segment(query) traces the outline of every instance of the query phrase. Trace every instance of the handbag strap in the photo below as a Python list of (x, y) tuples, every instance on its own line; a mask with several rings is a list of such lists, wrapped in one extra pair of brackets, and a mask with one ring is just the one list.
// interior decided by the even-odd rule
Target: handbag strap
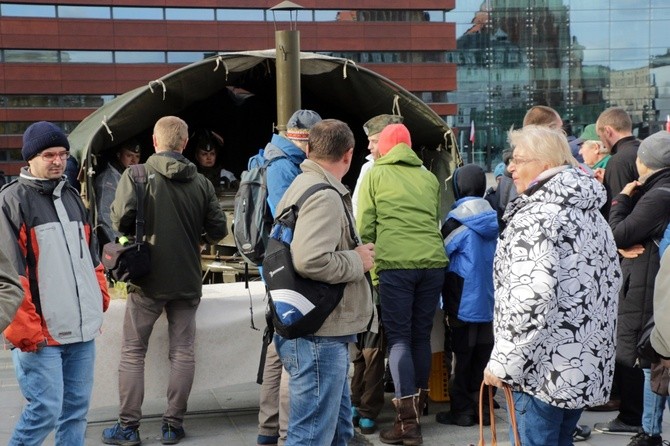
[(145, 223), (144, 216), (144, 208), (145, 186), (147, 182), (146, 168), (144, 164), (129, 165), (129, 167), (131, 176), (135, 183), (135, 189), (137, 201), (136, 218), (136, 225), (135, 238), (137, 243), (144, 243), (144, 227)]
[[(486, 386), (483, 381), (480, 388), (479, 407), (479, 446), (485, 446), (483, 417), (484, 403), (484, 394), (488, 393), (488, 402), (490, 414), (491, 444), (497, 446), (497, 435), (495, 421), (493, 395), (493, 390), (491, 386)], [(514, 401), (510, 384), (503, 384), (502, 390), (504, 392), (509, 415), (511, 428), (514, 434), (515, 442), (515, 446), (521, 446), (520, 437), (518, 431)]]

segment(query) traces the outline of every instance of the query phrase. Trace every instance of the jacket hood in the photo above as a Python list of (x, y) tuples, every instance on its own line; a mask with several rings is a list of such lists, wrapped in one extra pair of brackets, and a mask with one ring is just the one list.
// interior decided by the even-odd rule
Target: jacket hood
[(508, 221), (514, 213), (527, 204), (535, 202), (546, 204), (554, 204), (586, 210), (598, 210), (606, 203), (607, 197), (605, 187), (595, 179), (590, 171), (582, 167), (561, 166), (555, 173), (547, 178), (543, 178), (528, 191), (520, 195), (510, 203), (505, 213), (504, 219)]
[(392, 148), (387, 154), (375, 161), (375, 165), (396, 164), (406, 164), (412, 166), (422, 166), (423, 164), (421, 160), (409, 145), (401, 143)]
[(453, 218), (468, 228), (471, 229), (485, 239), (488, 240), (496, 239), (498, 235), (498, 228), (497, 213), (491, 206), (488, 201), (483, 198), (475, 197), (466, 197), (459, 200), (454, 204), (454, 209), (447, 214), (447, 218)]
[(486, 190), (486, 176), (484, 170), (479, 166), (475, 164), (470, 164), (457, 168), (454, 172), (452, 179), (452, 183), (454, 190), (454, 195), (456, 200), (465, 197), (483, 197)]
[(152, 155), (148, 158), (146, 164), (154, 169), (160, 174), (169, 179), (174, 181), (185, 182), (191, 182), (198, 174), (196, 165), (191, 162), (181, 154), (174, 152), (160, 152)]
[(380, 134), (378, 142), (378, 150), (381, 155), (385, 155), (393, 148), (399, 144), (402, 143), (406, 144), (411, 147), (411, 137), (408, 129), (402, 124), (390, 124), (385, 127)]
[(266, 145), (263, 157), (269, 160), (280, 156), (289, 158), (288, 159), (296, 165), (300, 165), (306, 158), (306, 154), (301, 149), (288, 139), (280, 135), (274, 134), (271, 139), (270, 143)]
[(66, 177), (64, 176), (58, 179), (46, 179), (34, 177), (31, 173), (28, 166), (21, 167), (19, 178), (19, 182), (37, 190), (42, 194), (51, 195), (56, 188), (60, 183), (65, 181), (67, 187)]

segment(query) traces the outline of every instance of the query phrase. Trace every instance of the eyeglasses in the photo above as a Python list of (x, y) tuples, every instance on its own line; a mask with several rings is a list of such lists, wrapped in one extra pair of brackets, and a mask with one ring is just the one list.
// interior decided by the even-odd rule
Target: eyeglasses
[(528, 159), (516, 158), (514, 157), (510, 159), (509, 164), (521, 165), (532, 162), (537, 161), (539, 160), (537, 159)]
[(64, 151), (60, 152), (43, 152), (39, 155), (44, 161), (49, 162), (53, 162), (57, 157), (62, 161), (66, 161), (69, 157), (70, 155), (68, 151)]

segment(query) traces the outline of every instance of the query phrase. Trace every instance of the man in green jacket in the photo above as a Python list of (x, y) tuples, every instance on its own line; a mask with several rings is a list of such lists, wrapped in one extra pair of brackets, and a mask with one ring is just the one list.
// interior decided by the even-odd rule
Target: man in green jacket
[[(151, 271), (149, 275), (128, 284), (128, 296), (123, 331), (123, 340), (119, 372), (120, 413), (118, 423), (103, 431), (102, 439), (105, 444), (140, 445), (139, 428), (144, 390), (144, 359), (154, 323), (165, 309), (167, 313), (171, 369), (167, 393), (168, 397), (167, 408), (163, 415), (162, 444), (177, 444), (185, 435), (182, 424), (195, 372), (194, 341), (195, 337), (195, 316), (202, 293), (200, 247), (202, 243), (215, 243), (227, 235), (226, 217), (219, 204), (213, 186), (182, 153), (188, 140), (188, 130), (185, 122), (174, 116), (162, 117), (154, 126), (153, 140), (156, 153), (146, 161), (147, 182), (144, 207), (146, 240), (150, 247), (151, 259)], [(123, 234), (133, 234), (135, 227), (136, 205), (135, 182), (127, 169), (121, 178), (111, 210), (113, 228)]]

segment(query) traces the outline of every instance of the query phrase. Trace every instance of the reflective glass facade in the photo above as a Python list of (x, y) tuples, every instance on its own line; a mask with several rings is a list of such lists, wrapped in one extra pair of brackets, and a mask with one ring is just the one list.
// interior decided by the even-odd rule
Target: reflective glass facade
[(457, 91), (448, 93), (448, 102), (458, 104), (458, 115), (448, 118), (450, 125), (460, 129), (460, 146), (465, 153), (471, 151), (469, 138), (472, 121), (475, 125), (474, 161), (483, 162), (487, 149), (491, 151), (493, 164), (499, 159), (499, 152), (505, 145), (506, 132), (512, 125), (519, 127), (527, 109), (534, 105), (547, 105), (556, 109), (564, 119), (572, 122), (572, 130), (577, 137), (585, 125), (593, 123), (601, 111), (610, 106), (623, 106), (632, 117), (638, 136), (643, 137), (660, 129), (670, 113), (670, 42), (667, 32), (670, 27), (670, 1), (661, 0), (457, 0), (456, 9), (447, 13), (448, 21), (456, 23), (457, 50), (447, 54), (447, 61), (457, 64)]

